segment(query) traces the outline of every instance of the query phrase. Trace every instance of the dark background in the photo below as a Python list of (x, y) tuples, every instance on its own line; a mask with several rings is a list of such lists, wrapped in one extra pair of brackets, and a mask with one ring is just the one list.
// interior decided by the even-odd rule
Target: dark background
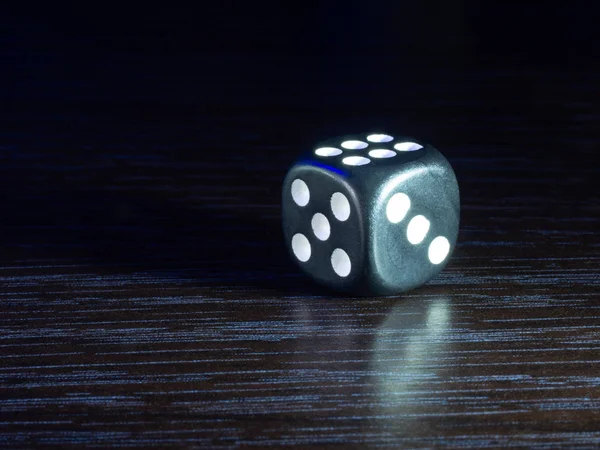
[[(527, 121), (548, 120), (564, 112), (548, 111), (540, 105), (553, 94), (547, 84), (560, 72), (585, 79), (592, 77), (598, 61), (598, 37), (593, 10), (587, 2), (553, 2), (547, 5), (520, 2), (430, 1), (418, 2), (328, 2), (256, 5), (244, 2), (212, 2), (192, 7), (118, 7), (78, 5), (60, 9), (52, 4), (30, 9), (5, 7), (0, 19), (0, 43), (2, 51), (1, 94), (8, 120), (16, 114), (40, 114), (47, 111), (68, 111), (70, 133), (74, 136), (89, 136), (88, 130), (100, 128), (100, 110), (134, 124), (142, 119), (164, 121), (198, 120), (198, 134), (226, 128), (231, 140), (242, 136), (240, 124), (218, 122), (226, 116), (277, 111), (287, 123), (302, 122), (299, 145), (352, 128), (376, 125), (405, 127), (424, 137), (441, 136), (427, 117), (441, 107), (443, 88), (452, 82), (448, 67), (493, 76), (493, 70), (502, 70), (507, 82), (502, 93), (488, 92), (476, 81), (465, 83), (464, 104), (474, 108), (471, 113), (474, 127), (484, 111), (511, 107)], [(248, 130), (268, 146), (267, 129)], [(454, 134), (466, 140), (473, 130), (455, 128)], [(340, 112), (331, 103), (347, 100), (349, 107)], [(427, 79), (429, 84), (420, 88), (417, 82)]]
[[(599, 339), (600, 205), (598, 187), (600, 82), (597, 15), (587, 2), (439, 1), (404, 2), (358, 1), (258, 5), (253, 2), (205, 2), (192, 8), (94, 5), (3, 6), (0, 15), (0, 442), (4, 447), (52, 445), (127, 446), (192, 448), (278, 445), (368, 447), (515, 447), (596, 446), (600, 441)], [(333, 298), (299, 272), (287, 256), (280, 227), (280, 185), (295, 156), (321, 139), (374, 128), (412, 135), (434, 144), (455, 167), (461, 190), (461, 228), (457, 247), (447, 268), (427, 286), (392, 298)]]
[[(261, 180), (261, 172), (277, 159), (281, 175), (299, 152), (316, 141), (353, 130), (377, 127), (405, 130), (444, 149), (456, 145), (461, 154), (544, 155), (539, 164), (552, 164), (574, 157), (597, 158), (588, 146), (565, 149), (553, 144), (582, 118), (597, 115), (598, 90), (576, 89), (578, 82), (594, 85), (597, 79), (598, 43), (594, 14), (586, 2), (556, 2), (546, 5), (519, 2), (433, 1), (419, 2), (329, 2), (255, 5), (247, 2), (212, 2), (187, 8), (172, 6), (152, 7), (71, 5), (67, 9), (48, 4), (34, 8), (5, 7), (0, 19), (2, 159), (9, 164), (26, 160), (20, 167), (38, 167), (38, 189), (46, 183), (56, 197), (50, 200), (24, 194), (29, 181), (8, 179), (3, 187), (9, 213), (0, 219), (10, 229), (3, 234), (9, 242), (28, 227), (33, 229), (25, 241), (39, 239), (34, 225), (49, 226), (59, 235), (67, 229), (56, 224), (80, 226), (81, 236), (68, 231), (64, 239), (82, 239), (116, 261), (140, 254), (147, 237), (93, 233), (87, 237), (84, 225), (130, 225), (145, 221), (144, 208), (171, 208), (153, 197), (128, 201), (108, 191), (112, 180), (133, 174), (151, 178), (154, 174), (135, 163), (149, 160), (188, 164), (200, 175), (227, 158), (236, 159), (236, 179), (216, 178), (212, 185), (243, 185), (240, 174), (263, 188), (263, 200), (277, 204), (280, 179)], [(85, 188), (85, 182), (46, 169), (70, 162), (97, 163), (95, 190)], [(176, 230), (190, 219), (170, 210), (171, 223), (157, 223), (155, 232), (165, 239), (184, 238)], [(527, 127), (538, 128), (536, 145), (519, 146), (530, 138)], [(123, 251), (121, 240), (141, 246)], [(272, 158), (263, 150), (278, 147)], [(535, 164), (523, 168), (535, 176)], [(488, 114), (501, 116), (491, 124)], [(178, 180), (154, 180), (158, 185)], [(251, 161), (254, 174), (244, 162)], [(96, 210), (82, 213), (93, 204)]]

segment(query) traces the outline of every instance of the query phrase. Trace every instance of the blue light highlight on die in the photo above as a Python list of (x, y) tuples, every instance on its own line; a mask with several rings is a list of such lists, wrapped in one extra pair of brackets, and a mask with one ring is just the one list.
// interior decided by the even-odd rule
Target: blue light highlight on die
[(320, 162), (307, 159), (304, 163), (330, 171), (338, 174), (344, 177), (347, 177), (348, 173), (345, 171), (339, 168), (334, 167), (330, 165), (326, 164)]

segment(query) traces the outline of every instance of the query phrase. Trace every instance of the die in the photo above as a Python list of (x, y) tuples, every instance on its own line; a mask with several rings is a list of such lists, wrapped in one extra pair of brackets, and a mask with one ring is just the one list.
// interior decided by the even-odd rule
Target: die
[(334, 290), (357, 295), (394, 295), (420, 286), (438, 274), (448, 262), (458, 236), (460, 204), (458, 183), (452, 167), (443, 155), (432, 146), (406, 136), (384, 134), (379, 132), (343, 136), (324, 141), (299, 158), (288, 171), (282, 185), (282, 221), (284, 238), (291, 257), (305, 273), (317, 282)]

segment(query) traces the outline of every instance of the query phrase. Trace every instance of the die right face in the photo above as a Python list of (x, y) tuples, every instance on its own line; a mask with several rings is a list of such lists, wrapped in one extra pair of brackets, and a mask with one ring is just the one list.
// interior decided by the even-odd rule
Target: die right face
[(383, 174), (373, 194), (374, 199), (369, 230), (369, 258), (372, 276), (371, 282), (373, 291), (383, 295), (407, 291), (420, 285), (437, 275), (446, 264), (455, 245), (458, 233), (460, 207), (458, 185), (453, 171), (449, 163), (437, 150), (430, 146), (426, 146), (426, 151), (423, 157), (416, 161), (405, 164), (395, 172), (391, 171)]

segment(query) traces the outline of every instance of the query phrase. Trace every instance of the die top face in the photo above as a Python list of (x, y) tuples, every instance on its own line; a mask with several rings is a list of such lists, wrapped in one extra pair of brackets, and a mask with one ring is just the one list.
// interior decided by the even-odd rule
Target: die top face
[(291, 256), (303, 270), (317, 281), (335, 289), (350, 290), (362, 273), (364, 266), (364, 231), (363, 211), (357, 200), (355, 192), (344, 177), (334, 171), (312, 164), (298, 164), (289, 171), (284, 181), (282, 191), (282, 213), (284, 237)]
[(421, 143), (410, 137), (393, 135), (382, 133), (362, 133), (333, 138), (323, 141), (316, 146), (311, 154), (311, 158), (342, 170), (354, 172), (371, 171), (386, 166), (403, 164), (423, 157), (426, 153), (426, 145)]

